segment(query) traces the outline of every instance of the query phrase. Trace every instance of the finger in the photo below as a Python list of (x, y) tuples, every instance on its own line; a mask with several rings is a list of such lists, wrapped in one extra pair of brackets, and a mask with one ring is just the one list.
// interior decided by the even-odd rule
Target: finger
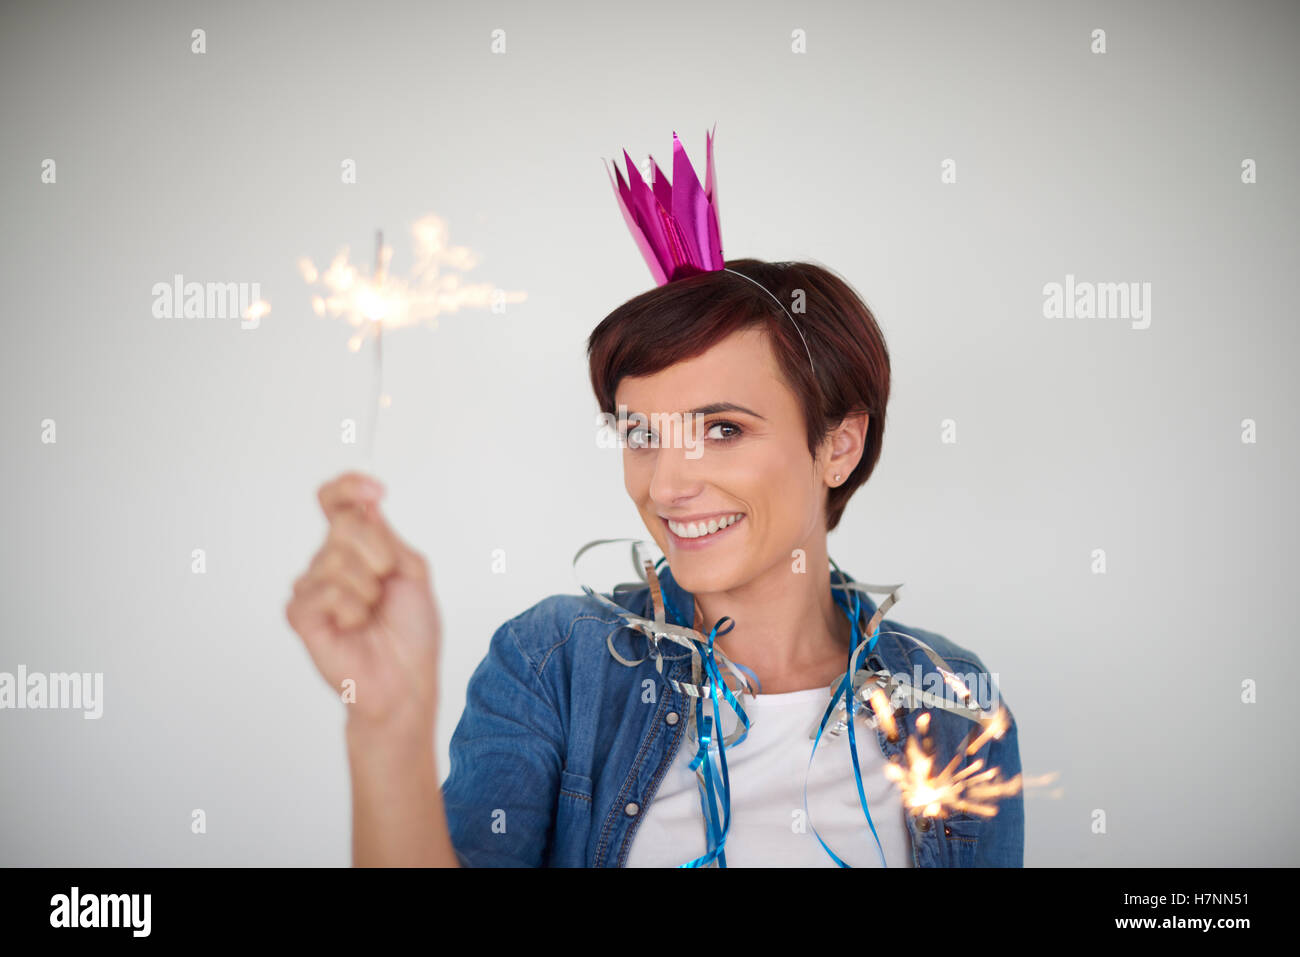
[(336, 543), (328, 542), (314, 557), (305, 577), (311, 580), (334, 581), (345, 586), (368, 605), (373, 605), (383, 595), (383, 586), (355, 549)]
[(304, 594), (294, 600), (299, 606), (299, 612), (305, 620), (330, 618), (339, 631), (348, 631), (359, 627), (370, 620), (371, 610), (355, 593), (337, 582), (329, 581), (319, 581), (307, 588)]
[(327, 614), (320, 613), (315, 604), (307, 601), (308, 596), (319, 584), (304, 575), (295, 582), (293, 595), (287, 603), (285, 610), (287, 620), (293, 629), (301, 636), (314, 655), (323, 628), (330, 629), (332, 624)]
[(327, 545), (353, 551), (371, 574), (381, 579), (390, 574), (398, 564), (398, 557), (390, 530), (375, 520), (350, 511), (338, 514), (331, 523)]
[(286, 604), (285, 611), (287, 620), (294, 630), (305, 637), (314, 631), (314, 623), (305, 612), (302, 596), (305, 592), (305, 577), (299, 579), (295, 582), (293, 595)]
[(336, 516), (350, 509), (360, 510), (381, 500), (384, 494), (384, 488), (379, 482), (371, 477), (359, 472), (348, 472), (321, 486), (318, 492), (318, 500), (326, 518), (332, 522)]

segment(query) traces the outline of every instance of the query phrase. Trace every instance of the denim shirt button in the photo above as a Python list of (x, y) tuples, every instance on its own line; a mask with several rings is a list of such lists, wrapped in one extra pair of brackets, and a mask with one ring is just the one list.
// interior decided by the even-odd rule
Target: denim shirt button
[(679, 721), (679, 716), (677, 712), (673, 712), (669, 711), (666, 716), (665, 719), (668, 725), (674, 725)]
[(634, 802), (629, 802), (625, 808), (625, 813), (629, 816), (635, 816), (639, 811), (639, 805)]
[(931, 825), (931, 820), (927, 817), (921, 817), (917, 823), (917, 829), (923, 832), (929, 832)]

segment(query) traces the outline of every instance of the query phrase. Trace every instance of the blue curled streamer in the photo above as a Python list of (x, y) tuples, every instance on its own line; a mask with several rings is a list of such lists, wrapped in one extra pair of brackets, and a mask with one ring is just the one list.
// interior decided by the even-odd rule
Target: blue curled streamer
[[(863, 786), (854, 728), (858, 704), (852, 680), (857, 670), (856, 659), (861, 652), (872, 653), (880, 635), (879, 624), (867, 645), (859, 641), (860, 594), (854, 591), (852, 613), (847, 607), (847, 598), (842, 603), (839, 596), (833, 594), (833, 598), (849, 616), (851, 625), (850, 652), (846, 674), (841, 680), (821, 720), (810, 756), (804, 786), (804, 809), (810, 825), (821, 846), (837, 865), (843, 868), (851, 867), (830, 849), (813, 824), (807, 808), (807, 783), (817, 746), (828, 721), (842, 695), (846, 700), (847, 724), (856, 785), (861, 805), (876, 844), (882, 868), (887, 868), (883, 848), (871, 817)], [(832, 565), (840, 576), (841, 583), (847, 583), (847, 578), (831, 558)]]
[[(714, 639), (734, 627), (734, 620), (724, 617), (715, 624), (708, 637), (707, 648), (694, 641), (701, 656), (711, 693), (714, 716), (704, 715), (704, 701), (697, 697), (695, 702), (699, 747), (688, 768), (695, 772), (702, 766), (704, 786), (700, 789), (701, 806), (707, 829), (708, 847), (706, 853), (680, 866), (686, 868), (704, 867), (716, 861), (719, 867), (726, 868), (724, 847), (730, 824), (730, 786), (725, 751), (744, 740), (750, 727), (750, 721), (742, 706), (722, 680), (713, 652)], [(850, 619), (851, 637), (848, 669), (835, 690), (820, 723), (810, 756), (804, 786), (804, 810), (818, 842), (837, 865), (843, 868), (851, 867), (830, 849), (813, 824), (807, 806), (807, 784), (817, 745), (829, 719), (841, 697), (845, 697), (850, 746), (859, 800), (876, 844), (882, 867), (887, 867), (881, 842), (871, 817), (863, 785), (854, 729), (858, 705), (852, 683), (858, 657), (873, 652), (880, 635), (879, 625), (868, 642), (860, 641), (861, 594), (854, 590), (852, 610), (833, 590), (833, 599)], [(720, 707), (718, 699), (719, 686), (745, 728), (743, 732), (731, 745), (722, 744)], [(715, 724), (720, 734), (718, 751), (722, 782), (720, 791), (723, 810), (723, 824), (718, 828), (717, 796), (719, 791), (714, 782), (715, 773), (709, 751)], [(677, 624), (689, 627), (664, 592), (662, 596), (665, 606)], [(842, 583), (847, 583), (847, 577), (834, 561), (830, 560)], [(757, 682), (757, 677), (745, 666), (732, 662)], [(731, 622), (731, 626), (719, 633), (722, 622)], [(667, 560), (662, 558), (656, 564), (657, 571)]]
[[(701, 794), (702, 806), (707, 799), (706, 820), (708, 824), (708, 852), (686, 864), (682, 867), (704, 867), (716, 860), (719, 867), (726, 867), (724, 847), (730, 824), (730, 784), (725, 751), (744, 740), (750, 727), (749, 717), (723, 680), (714, 655), (714, 638), (734, 628), (734, 620), (724, 616), (710, 630), (707, 647), (701, 647), (699, 642), (695, 642), (702, 659), (704, 673), (707, 677), (714, 714), (710, 717), (704, 713), (703, 698), (696, 698), (696, 725), (699, 730), (699, 748), (689, 767), (693, 772), (703, 765), (704, 787)], [(722, 726), (718, 694), (719, 686), (743, 725), (742, 734), (729, 745), (722, 740), (721, 731)], [(722, 781), (720, 789), (715, 785), (713, 763), (708, 751), (714, 727), (719, 730), (718, 755)], [(720, 793), (723, 812), (722, 828), (718, 827), (716, 802)], [(732, 622), (726, 630), (718, 631), (724, 622)]]
[[(691, 628), (693, 624), (687, 626), (685, 617), (678, 613), (668, 597), (667, 591), (661, 589), (661, 598), (669, 615), (676, 620), (672, 623)], [(761, 682), (752, 670), (739, 662), (732, 661), (731, 665), (744, 672), (750, 681), (757, 689), (757, 693), (762, 693)], [(655, 562), (656, 573), (661, 573), (663, 567), (666, 563), (666, 558), (662, 557)], [(748, 721), (744, 721), (745, 731), (742, 735), (733, 745), (740, 742), (748, 732), (749, 725)], [(743, 712), (743, 708), (732, 698), (731, 703)], [(697, 651), (700, 645), (696, 641)], [(724, 690), (729, 691), (724, 684)], [(744, 715), (739, 715), (744, 720)]]
[[(680, 866), (686, 868), (704, 867), (716, 860), (721, 868), (726, 867), (724, 847), (730, 821), (730, 786), (725, 754), (726, 747), (733, 747), (745, 739), (750, 727), (750, 719), (742, 706), (722, 679), (714, 654), (715, 638), (730, 631), (735, 621), (725, 616), (715, 624), (708, 637), (707, 648), (694, 641), (701, 658), (704, 672), (708, 682), (714, 713), (713, 718), (705, 714), (703, 700), (697, 697), (695, 703), (698, 734), (698, 751), (688, 767), (695, 772), (703, 765), (704, 786), (700, 793), (702, 812), (707, 825), (708, 849), (705, 854)], [(718, 693), (719, 685), (744, 728), (739, 737), (729, 745), (724, 744), (719, 734), (719, 759), (722, 780), (723, 826), (718, 828), (713, 762), (709, 754), (714, 721), (721, 730), (721, 720)], [(667, 610), (679, 624), (685, 622), (664, 592), (660, 594)], [(736, 664), (758, 683), (757, 677), (745, 666)], [(728, 628), (719, 633), (722, 622), (732, 622)], [(667, 560), (661, 559), (656, 565), (657, 571)]]

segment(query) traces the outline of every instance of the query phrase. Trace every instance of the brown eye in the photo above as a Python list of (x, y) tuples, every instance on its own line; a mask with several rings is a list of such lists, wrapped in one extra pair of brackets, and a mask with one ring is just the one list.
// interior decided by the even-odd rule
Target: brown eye
[[(743, 433), (743, 429), (735, 423), (729, 422), (718, 422), (710, 425), (706, 433), (707, 437), (723, 442), (733, 441)], [(715, 430), (725, 430), (720, 434), (715, 434)]]

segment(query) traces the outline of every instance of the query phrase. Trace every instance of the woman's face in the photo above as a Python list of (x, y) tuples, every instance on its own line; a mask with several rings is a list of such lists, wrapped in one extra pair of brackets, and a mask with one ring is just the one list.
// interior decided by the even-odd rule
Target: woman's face
[[(704, 353), (649, 376), (624, 377), (616, 388), (615, 403), (626, 408), (629, 421), (619, 424), (627, 440), (623, 452), (625, 487), (681, 586), (694, 594), (726, 591), (748, 583), (779, 562), (789, 566), (794, 551), (825, 532), (825, 460), (816, 464), (808, 450), (802, 410), (778, 368), (767, 333), (753, 326), (734, 333)], [(659, 447), (635, 447), (657, 439)], [(676, 420), (654, 417), (678, 413)]]

